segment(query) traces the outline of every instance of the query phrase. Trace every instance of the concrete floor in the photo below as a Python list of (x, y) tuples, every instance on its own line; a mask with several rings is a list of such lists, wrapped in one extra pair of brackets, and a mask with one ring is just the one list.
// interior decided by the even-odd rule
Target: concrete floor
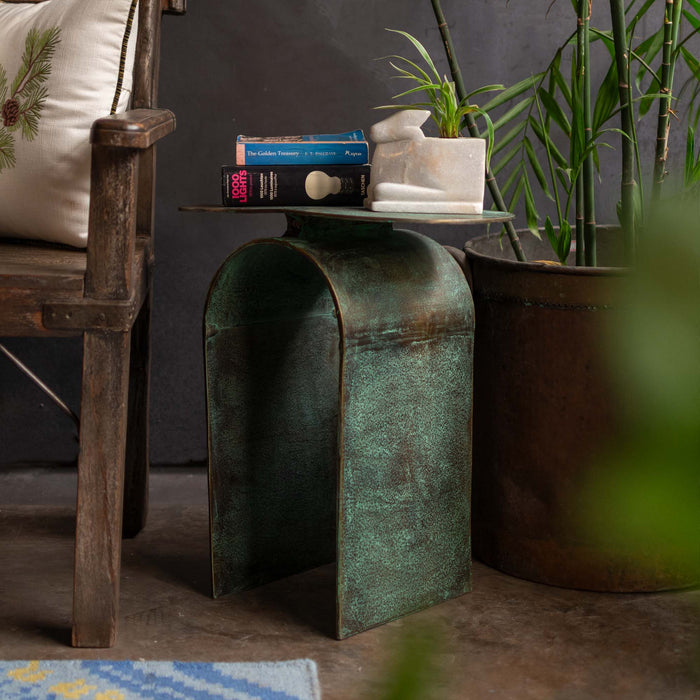
[(225, 661), (276, 660), (307, 657), (317, 661), (324, 699), (381, 699), (387, 676), (408, 639), (431, 639), (408, 658), (409, 666), (430, 668), (431, 693), (419, 696), (439, 699), (664, 700), (700, 699), (700, 590), (650, 595), (611, 595), (564, 590), (519, 580), (474, 563), (474, 592), (341, 642), (328, 636), (333, 613), (333, 567), (324, 567), (244, 593), (214, 600), (209, 597), (208, 530), (205, 472), (197, 469), (155, 470), (152, 479), (152, 507), (149, 525), (136, 539), (124, 542), (119, 643), (111, 650), (75, 650), (68, 646), (72, 587), (73, 471), (65, 468), (0, 469), (0, 659), (133, 658)]

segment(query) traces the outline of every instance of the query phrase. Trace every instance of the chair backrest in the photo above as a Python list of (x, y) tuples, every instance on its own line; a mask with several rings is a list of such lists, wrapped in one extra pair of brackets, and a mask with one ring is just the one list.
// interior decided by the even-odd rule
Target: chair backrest
[(186, 0), (139, 0), (139, 32), (134, 69), (133, 108), (145, 108), (157, 106), (157, 89), (158, 81), (161, 14), (184, 14), (186, 10)]
[[(161, 14), (186, 14), (186, 0), (139, 0), (139, 29), (133, 76), (132, 108), (149, 108), (157, 106), (157, 96), (159, 69)], [(150, 236), (153, 229), (153, 212), (155, 181), (155, 161), (150, 153), (143, 153), (140, 159), (136, 229), (139, 234)]]

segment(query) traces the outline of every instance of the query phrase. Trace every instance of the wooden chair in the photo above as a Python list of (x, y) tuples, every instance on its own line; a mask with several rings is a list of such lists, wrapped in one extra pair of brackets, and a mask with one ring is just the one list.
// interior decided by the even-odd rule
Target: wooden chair
[(116, 641), (122, 535), (133, 536), (144, 526), (147, 506), (149, 342), (155, 170), (155, 142), (175, 129), (175, 116), (168, 110), (156, 108), (161, 13), (184, 14), (186, 0), (140, 0), (132, 111), (96, 120), (91, 131), (92, 159), (89, 231), (87, 251), (0, 239), (0, 336), (83, 336), (82, 387), (80, 416), (72, 644), (79, 647), (110, 647)]

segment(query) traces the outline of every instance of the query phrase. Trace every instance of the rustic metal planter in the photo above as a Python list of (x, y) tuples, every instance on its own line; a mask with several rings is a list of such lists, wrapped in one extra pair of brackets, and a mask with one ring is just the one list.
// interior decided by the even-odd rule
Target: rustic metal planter
[(329, 562), (337, 561), (336, 633), (339, 639), (468, 591), (471, 583), (470, 522), (471, 386), (473, 307), (464, 275), (446, 251), (434, 241), (413, 232), (394, 230), (389, 222), (365, 213), (363, 222), (287, 214), (292, 235), (255, 241), (237, 250), (223, 264), (212, 283), (205, 316), (205, 343), (209, 437), (213, 586), (215, 595), (237, 591)]
[[(598, 451), (615, 438), (623, 407), (613, 390), (602, 340), (606, 328), (622, 311), (614, 306), (625, 271), (621, 268), (580, 268), (516, 262), (495, 235), (470, 241), (464, 248), (474, 297), (476, 326), (474, 391), (473, 542), (475, 556), (495, 568), (531, 580), (567, 587), (604, 591), (653, 591), (689, 585), (686, 573), (670, 570), (661, 553), (650, 552), (643, 561), (622, 551), (602, 546), (581, 528), (581, 519), (592, 515), (581, 511), (592, 506), (582, 501), (580, 490)], [(601, 260), (615, 263), (616, 251), (606, 249), (615, 239), (600, 231)], [(529, 260), (548, 257), (548, 251), (529, 236), (533, 247), (526, 251)]]

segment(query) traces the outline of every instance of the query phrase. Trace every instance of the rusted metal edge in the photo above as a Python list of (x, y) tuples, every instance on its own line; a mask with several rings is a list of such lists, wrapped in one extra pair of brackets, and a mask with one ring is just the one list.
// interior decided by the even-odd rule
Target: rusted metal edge
[(123, 301), (97, 301), (86, 299), (80, 302), (57, 302), (45, 304), (42, 310), (42, 317), (43, 323), (46, 328), (58, 330), (94, 330), (117, 331), (125, 332), (131, 329), (144, 298), (140, 295), (131, 299)]
[(532, 298), (517, 297), (505, 295), (484, 294), (477, 291), (473, 293), (475, 300), (486, 301), (505, 304), (531, 306), (546, 309), (560, 310), (601, 311), (613, 310), (617, 306), (610, 304), (571, 304), (551, 302), (547, 302)]

